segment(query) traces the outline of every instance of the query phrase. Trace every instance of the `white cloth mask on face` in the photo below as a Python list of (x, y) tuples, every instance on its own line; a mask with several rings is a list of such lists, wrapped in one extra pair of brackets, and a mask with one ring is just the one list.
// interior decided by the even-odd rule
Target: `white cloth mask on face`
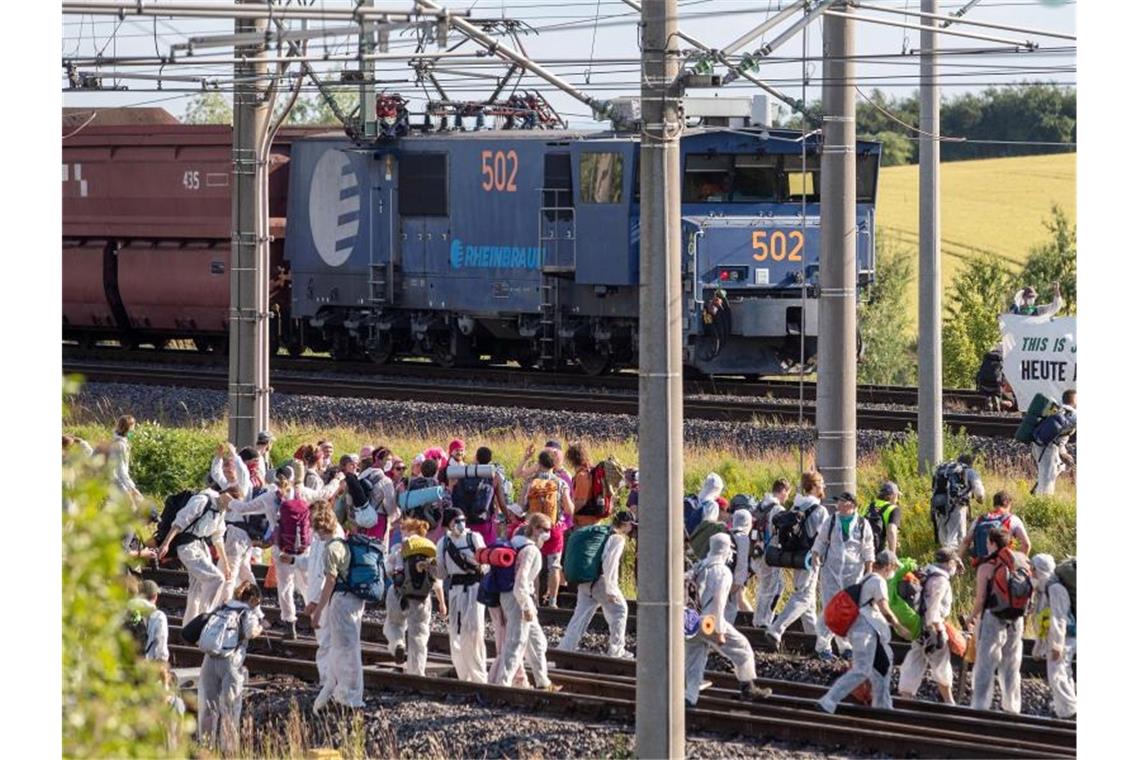
[(540, 532), (534, 540), (536, 545), (541, 548), (551, 537), (551, 532), (547, 530)]
[(457, 520), (453, 522), (450, 530), (453, 535), (458, 536), (462, 535), (466, 528), (464, 520)]

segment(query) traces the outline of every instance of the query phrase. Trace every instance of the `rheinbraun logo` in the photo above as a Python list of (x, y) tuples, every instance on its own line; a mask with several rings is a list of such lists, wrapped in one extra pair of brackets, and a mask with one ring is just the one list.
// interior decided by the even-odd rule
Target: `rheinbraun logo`
[(337, 267), (345, 263), (354, 249), (359, 227), (361, 201), (359, 185), (355, 170), (344, 153), (337, 149), (330, 149), (321, 156), (311, 176), (309, 199), (309, 219), (314, 243), (321, 258), (328, 266)]

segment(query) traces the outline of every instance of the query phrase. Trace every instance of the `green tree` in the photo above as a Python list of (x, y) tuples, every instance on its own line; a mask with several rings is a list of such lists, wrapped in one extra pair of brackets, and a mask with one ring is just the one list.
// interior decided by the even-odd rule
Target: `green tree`
[(974, 258), (954, 278), (948, 294), (948, 307), (943, 328), (943, 382), (950, 387), (964, 388), (973, 387), (977, 370), (984, 355), (995, 346), (1000, 338), (998, 318), (1007, 305), (1017, 285), (1014, 277), (997, 260)]
[(62, 650), (63, 756), (68, 757), (153, 757), (173, 755), (186, 738), (167, 703), (157, 664), (140, 659), (136, 644), (122, 625), (129, 595), (123, 581), (122, 535), (135, 518), (127, 501), (111, 489), (105, 463), (76, 454), (63, 465)]
[(890, 166), (913, 163), (915, 159), (915, 150), (917, 143), (896, 132), (890, 131), (884, 131), (872, 135), (871, 139), (882, 143), (881, 166)]
[(192, 98), (186, 109), (183, 118), (183, 122), (189, 124), (221, 124), (230, 125), (233, 121), (233, 111), (231, 103), (218, 91), (205, 91)]
[[(328, 98), (318, 93), (312, 97), (300, 96), (290, 112), (286, 124), (300, 126), (321, 126), (338, 127), (343, 126), (328, 102)], [(328, 96), (336, 102), (342, 113), (350, 115), (357, 111), (359, 100), (358, 90), (352, 89), (331, 90)]]
[(1065, 303), (1062, 313), (1075, 315), (1077, 301), (1076, 278), (1076, 226), (1070, 221), (1062, 208), (1055, 204), (1052, 210), (1052, 217), (1042, 222), (1049, 231), (1051, 238), (1047, 243), (1033, 247), (1021, 276), (1023, 285), (1031, 285), (1039, 292), (1041, 301), (1051, 298), (1052, 283), (1056, 282), (1060, 284), (1061, 293)]
[(871, 384), (913, 385), (917, 379), (915, 339), (906, 308), (907, 291), (914, 276), (914, 250), (902, 248), (896, 241), (885, 238), (880, 243), (877, 257), (875, 282), (867, 291), (867, 298), (860, 310), (859, 325), (862, 338), (864, 355), (858, 366), (859, 382)]

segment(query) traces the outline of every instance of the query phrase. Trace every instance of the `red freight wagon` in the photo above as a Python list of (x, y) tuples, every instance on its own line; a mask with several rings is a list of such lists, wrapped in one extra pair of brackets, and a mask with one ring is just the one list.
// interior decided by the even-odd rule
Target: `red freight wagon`
[[(201, 347), (222, 347), (229, 328), (232, 140), (230, 126), (183, 125), (162, 109), (68, 110), (64, 117), (62, 151), (63, 239), (63, 337), (87, 342), (113, 337), (128, 345), (147, 343), (160, 345), (173, 338), (194, 338)], [(288, 311), (289, 295), (283, 251), (290, 142), (294, 137), (318, 130), (293, 129), (280, 131), (269, 158), (269, 185), (271, 308), (277, 314)]]

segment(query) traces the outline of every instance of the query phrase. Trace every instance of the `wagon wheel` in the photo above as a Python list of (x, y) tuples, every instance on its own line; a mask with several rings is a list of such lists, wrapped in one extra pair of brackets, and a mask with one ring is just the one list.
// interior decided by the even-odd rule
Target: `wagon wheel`
[(395, 353), (395, 342), (391, 334), (387, 332), (380, 332), (377, 338), (369, 342), (367, 354), (371, 361), (377, 364), (385, 364), (391, 361)]
[(611, 355), (589, 350), (576, 352), (576, 360), (579, 366), (586, 375), (593, 377), (601, 376), (610, 372), (612, 368), (612, 359)]

